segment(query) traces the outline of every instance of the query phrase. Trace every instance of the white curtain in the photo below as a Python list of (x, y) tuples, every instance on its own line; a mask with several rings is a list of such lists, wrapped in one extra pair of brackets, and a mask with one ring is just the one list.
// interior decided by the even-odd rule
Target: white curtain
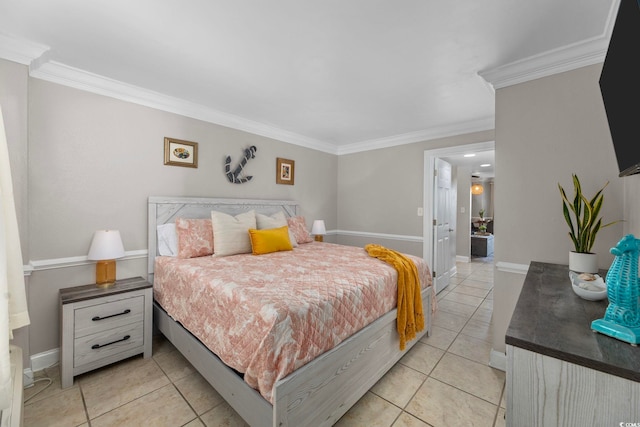
[(7, 408), (10, 404), (11, 388), (9, 341), (12, 337), (12, 331), (30, 323), (27, 306), (21, 249), (17, 223), (8, 149), (2, 111), (0, 107), (0, 200), (1, 204), (0, 215), (0, 410)]

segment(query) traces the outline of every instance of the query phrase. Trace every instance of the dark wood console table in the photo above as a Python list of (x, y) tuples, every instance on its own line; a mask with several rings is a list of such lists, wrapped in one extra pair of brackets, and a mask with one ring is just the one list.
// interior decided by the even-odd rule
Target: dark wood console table
[(591, 321), (603, 317), (609, 301), (587, 301), (573, 293), (566, 266), (532, 261), (506, 334), (507, 354), (507, 377), (506, 414), (508, 426), (601, 426), (640, 422), (640, 348), (591, 330)]

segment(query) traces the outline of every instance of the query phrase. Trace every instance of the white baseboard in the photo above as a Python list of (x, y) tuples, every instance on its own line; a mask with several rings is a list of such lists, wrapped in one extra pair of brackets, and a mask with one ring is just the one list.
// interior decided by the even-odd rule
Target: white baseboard
[(33, 386), (34, 382), (34, 376), (33, 371), (31, 368), (27, 368), (23, 370), (23, 384), (24, 388), (30, 387)]
[(529, 264), (523, 264), (513, 263), (500, 261), (496, 263), (496, 269), (502, 272), (514, 273), (526, 275), (529, 268)]
[(467, 263), (471, 262), (470, 261), (470, 257), (466, 256), (457, 255), (456, 258), (456, 262)]
[(53, 366), (59, 362), (60, 358), (60, 348), (56, 348), (40, 353), (31, 356), (31, 371), (36, 372), (44, 369)]
[(490, 356), (489, 366), (506, 372), (506, 354), (502, 352), (497, 351), (492, 348)]

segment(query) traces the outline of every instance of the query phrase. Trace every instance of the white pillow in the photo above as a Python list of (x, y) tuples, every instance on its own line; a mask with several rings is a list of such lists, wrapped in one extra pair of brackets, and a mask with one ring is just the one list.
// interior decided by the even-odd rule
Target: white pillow
[(289, 238), (293, 248), (298, 247), (298, 244), (294, 234), (292, 230), (288, 228)]
[(211, 212), (214, 241), (214, 256), (224, 256), (252, 252), (251, 242), (248, 229), (257, 229), (255, 211), (251, 211), (234, 216), (224, 213), (216, 211)]
[(256, 218), (257, 228), (260, 229), (268, 229), (277, 228), (288, 225), (284, 212), (280, 211), (269, 216), (258, 213), (255, 214)]
[(176, 256), (178, 251), (177, 248), (177, 235), (174, 223), (168, 223), (166, 224), (158, 225), (157, 228), (158, 250), (158, 254), (162, 256)]
[[(280, 212), (275, 213), (270, 216), (264, 215), (265, 214), (256, 213), (256, 221), (258, 229), (265, 229), (278, 228), (284, 226), (288, 226), (287, 220), (283, 212), (279, 211)], [(298, 246), (295, 236), (290, 228), (288, 231), (290, 241), (293, 248)]]

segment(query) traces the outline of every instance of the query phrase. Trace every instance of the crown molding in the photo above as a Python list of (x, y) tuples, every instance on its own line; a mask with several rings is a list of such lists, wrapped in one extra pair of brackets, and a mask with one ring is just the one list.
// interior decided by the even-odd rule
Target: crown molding
[(604, 60), (608, 46), (608, 41), (602, 38), (598, 38), (557, 49), (517, 61), (492, 69), (477, 73), (496, 89), (502, 88), (572, 70), (605, 61)]
[(0, 57), (5, 59), (25, 65), (30, 65), (32, 61), (40, 57), (49, 50), (49, 47), (23, 39), (17, 38), (7, 34), (0, 33)]
[(30, 68), (30, 75), (36, 78), (94, 93), (181, 115), (235, 129), (240, 130), (331, 154), (336, 154), (336, 149), (334, 145), (261, 123), (223, 112), (192, 102), (163, 94), (92, 73), (54, 61), (34, 62)]
[(450, 147), (445, 147), (434, 149), (427, 150), (425, 153), (427, 155), (437, 157), (443, 156), (444, 157), (449, 156), (462, 155), (468, 153), (469, 151), (478, 152), (493, 150), (495, 149), (495, 141), (491, 140), (493, 141), (488, 141), (468, 144)]
[(491, 69), (478, 72), (479, 75), (496, 89), (498, 89), (568, 71), (602, 62), (605, 58), (613, 28), (620, 0), (614, 0), (611, 5), (604, 32), (599, 36), (549, 51)]
[(436, 127), (415, 132), (402, 134), (383, 138), (358, 142), (338, 147), (337, 152), (338, 155), (350, 154), (359, 152), (392, 147), (396, 146), (425, 141), (452, 136), (475, 132), (490, 130), (494, 129), (495, 125), (495, 118), (492, 116), (483, 119), (465, 122), (457, 123), (451, 125)]

